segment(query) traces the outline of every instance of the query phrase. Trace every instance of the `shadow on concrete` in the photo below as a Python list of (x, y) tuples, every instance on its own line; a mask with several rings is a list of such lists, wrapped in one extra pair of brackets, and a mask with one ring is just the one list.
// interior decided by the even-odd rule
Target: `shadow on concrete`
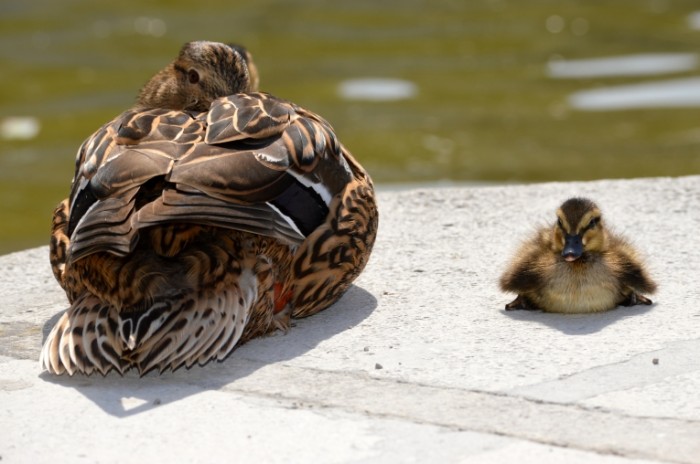
[(606, 327), (614, 324), (626, 319), (644, 314), (652, 310), (657, 304), (648, 305), (641, 305), (630, 307), (618, 307), (610, 311), (599, 313), (577, 314), (571, 314), (549, 313), (538, 310), (533, 311), (527, 310), (506, 311), (502, 310), (505, 315), (515, 320), (532, 323), (538, 323), (556, 329), (563, 333), (571, 335), (585, 335), (598, 332)]
[(196, 365), (189, 369), (182, 368), (175, 372), (168, 371), (160, 375), (153, 371), (142, 378), (133, 369), (122, 376), (114, 372), (103, 377), (97, 374), (91, 376), (77, 375), (72, 377), (51, 375), (45, 372), (40, 375), (41, 379), (68, 388), (73, 388), (93, 402), (106, 413), (118, 417), (127, 417), (146, 412), (157, 407), (208, 391), (213, 391), (247, 376), (264, 366), (292, 359), (309, 351), (323, 341), (357, 325), (369, 316), (377, 306), (377, 299), (371, 294), (353, 284), (338, 302), (326, 310), (308, 318), (294, 320), (292, 328), (287, 334), (277, 333), (270, 336), (256, 339), (237, 349), (223, 362), (212, 362), (202, 367)]
[(68, 308), (68, 303), (65, 308), (56, 313), (52, 316), (43, 324), (42, 331), (42, 338), (41, 343), (39, 348), (39, 352), (43, 346), (48, 336), (53, 328), (58, 322), (61, 317), (65, 312)]

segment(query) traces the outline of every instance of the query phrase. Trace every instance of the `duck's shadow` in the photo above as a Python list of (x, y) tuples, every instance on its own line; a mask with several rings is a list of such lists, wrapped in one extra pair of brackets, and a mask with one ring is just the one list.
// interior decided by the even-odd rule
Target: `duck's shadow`
[[(269, 337), (256, 339), (237, 349), (223, 362), (212, 362), (202, 367), (196, 365), (189, 370), (182, 368), (175, 372), (166, 372), (160, 375), (154, 372), (140, 378), (134, 370), (122, 375), (111, 373), (106, 376), (96, 375), (54, 376), (44, 372), (39, 376), (44, 380), (68, 388), (75, 389), (108, 414), (118, 417), (126, 417), (145, 412), (164, 404), (171, 403), (208, 390), (216, 390), (239, 379), (247, 376), (264, 366), (294, 358), (308, 352), (324, 340), (357, 325), (370, 315), (377, 305), (376, 297), (353, 284), (338, 302), (323, 312), (308, 318), (293, 321), (294, 326), (285, 334), (277, 333)], [(54, 322), (56, 318), (52, 318), (47, 324)]]
[(606, 327), (626, 319), (638, 316), (647, 313), (657, 305), (655, 303), (651, 305), (640, 305), (629, 307), (618, 307), (612, 310), (599, 313), (576, 314), (549, 313), (538, 310), (517, 310), (511, 311), (501, 310), (505, 315), (519, 321), (541, 324), (556, 329), (563, 333), (570, 335), (586, 335), (598, 332)]

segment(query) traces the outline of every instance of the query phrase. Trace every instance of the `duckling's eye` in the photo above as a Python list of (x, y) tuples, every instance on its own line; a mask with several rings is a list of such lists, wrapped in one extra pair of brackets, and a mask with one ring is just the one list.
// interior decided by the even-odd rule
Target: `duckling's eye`
[(558, 227), (562, 229), (563, 231), (564, 227), (562, 220), (559, 218), (558, 217), (557, 223)]
[(188, 79), (191, 84), (195, 84), (199, 82), (200, 78), (199, 74), (196, 70), (192, 69), (188, 71)]
[(596, 217), (591, 219), (587, 227), (587, 229), (591, 229), (595, 227), (598, 223), (599, 222), (599, 218)]

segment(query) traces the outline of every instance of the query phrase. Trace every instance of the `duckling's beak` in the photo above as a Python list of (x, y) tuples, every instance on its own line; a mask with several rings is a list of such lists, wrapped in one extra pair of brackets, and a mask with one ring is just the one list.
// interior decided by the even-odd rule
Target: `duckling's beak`
[(580, 258), (583, 253), (583, 248), (582, 239), (581, 235), (572, 235), (566, 234), (564, 247), (562, 251), (562, 255), (564, 259), (568, 262), (572, 262)]

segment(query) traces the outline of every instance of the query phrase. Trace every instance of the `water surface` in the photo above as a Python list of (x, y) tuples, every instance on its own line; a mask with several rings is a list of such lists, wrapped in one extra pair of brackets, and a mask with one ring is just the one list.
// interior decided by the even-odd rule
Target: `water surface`
[[(657, 87), (660, 81), (678, 85), (699, 77), (700, 31), (696, 1), (657, 0), (608, 2), (487, 0), (289, 1), (140, 2), (129, 0), (114, 2), (27, 0), (3, 0), (0, 11), (0, 253), (46, 243), (52, 209), (68, 192), (76, 149), (85, 137), (131, 104), (140, 86), (157, 70), (174, 57), (183, 41), (202, 39), (241, 42), (251, 50), (259, 66), (262, 89), (289, 99), (325, 116), (379, 184), (438, 182), (516, 182), (700, 174), (699, 102), (695, 96), (684, 105), (638, 103), (612, 106), (593, 111), (580, 103), (581, 95), (611, 101), (644, 84), (658, 102), (695, 89), (679, 87), (674, 91)], [(552, 63), (601, 64), (617, 72), (552, 74)], [(639, 64), (639, 56), (654, 57), (658, 60)], [(644, 72), (620, 72), (636, 64)]]

